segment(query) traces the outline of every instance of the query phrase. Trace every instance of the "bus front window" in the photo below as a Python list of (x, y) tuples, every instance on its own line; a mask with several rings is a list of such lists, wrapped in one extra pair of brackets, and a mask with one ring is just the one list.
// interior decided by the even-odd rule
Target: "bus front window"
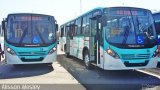
[(116, 45), (124, 46), (125, 45), (138, 45), (142, 46), (147, 45), (152, 45), (156, 43), (156, 34), (154, 26), (152, 16), (151, 18), (151, 13), (145, 10), (133, 9), (120, 9), (122, 10), (116, 9), (112, 9), (114, 10), (109, 10), (107, 16), (106, 14), (107, 19), (106, 20), (106, 24), (104, 26), (106, 33), (106, 40), (110, 43)]
[(17, 16), (15, 17), (17, 18), (13, 17), (9, 19), (9, 23), (10, 23), (8, 27), (10, 28), (8, 29), (7, 30), (7, 40), (8, 42), (19, 46), (19, 45), (23, 46), (28, 45), (41, 45), (39, 46), (43, 45), (44, 46), (49, 45), (55, 42), (56, 41), (55, 38), (56, 40), (56, 35), (54, 27), (54, 22), (50, 19), (47, 18), (49, 17), (42, 17), (42, 19), (38, 20), (39, 19), (33, 20), (35, 19), (26, 19), (25, 17), (25, 20), (21, 19), (21, 16)]

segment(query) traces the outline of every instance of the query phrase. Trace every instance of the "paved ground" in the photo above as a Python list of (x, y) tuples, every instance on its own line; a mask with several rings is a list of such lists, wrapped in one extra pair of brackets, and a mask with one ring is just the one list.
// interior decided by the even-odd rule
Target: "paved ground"
[(72, 76), (57, 62), (54, 62), (52, 66), (42, 65), (26, 65), (15, 67), (12, 65), (4, 65), (0, 66), (0, 80), (1, 78), (0, 82), (1, 84), (5, 84), (10, 83), (8, 84), (13, 84), (17, 83), (17, 84), (21, 83), (28, 84), (78, 84), (79, 82)]
[[(43, 89), (50, 90), (86, 90), (84, 89), (91, 90), (135, 90), (139, 89), (148, 90), (160, 90), (160, 78), (159, 78), (155, 76), (137, 71), (128, 70), (126, 71), (106, 71), (101, 69), (97, 67), (94, 67), (93, 70), (87, 70), (84, 65), (82, 61), (72, 57), (73, 58), (66, 58), (64, 54), (64, 52), (59, 51), (61, 49), (58, 49), (58, 53), (57, 61), (52, 64), (52, 66), (42, 65), (27, 65), (16, 67), (12, 65), (0, 65), (0, 84), (40, 84), (42, 86), (40, 90), (45, 90)], [(42, 84), (48, 84), (48, 86), (43, 86)]]
[(95, 66), (93, 70), (87, 70), (84, 65), (82, 61), (72, 57), (73, 58), (66, 58), (65, 55), (59, 55), (58, 58), (58, 62), (67, 70), (82, 84), (88, 89), (91, 90), (127, 90), (132, 90), (143, 89), (150, 90), (152, 87), (152, 90), (160, 90), (160, 79), (157, 77), (134, 70), (116, 71), (106, 71), (101, 69)]
[[(0, 84), (41, 84), (43, 86), (42, 84), (44, 84), (47, 86), (41, 87), (41, 89), (39, 90), (45, 90), (43, 89), (50, 90), (76, 90), (85, 90), (85, 88), (65, 69), (57, 62), (57, 61), (53, 63), (52, 66), (44, 65), (45, 64), (33, 65), (28, 65), (16, 66), (16, 67), (12, 65), (7, 65), (3, 63), (4, 64), (0, 65)], [(62, 52), (58, 51), (58, 54), (63, 54)], [(3, 88), (1, 88), (2, 86), (1, 85), (0, 90)], [(56, 89), (53, 88), (57, 87), (56, 88)]]

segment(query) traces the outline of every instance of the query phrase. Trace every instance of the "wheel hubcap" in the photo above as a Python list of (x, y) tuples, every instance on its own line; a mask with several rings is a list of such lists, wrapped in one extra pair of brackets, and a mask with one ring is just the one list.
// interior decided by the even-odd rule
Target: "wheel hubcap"
[(89, 64), (89, 56), (87, 55), (85, 55), (85, 63), (87, 67)]

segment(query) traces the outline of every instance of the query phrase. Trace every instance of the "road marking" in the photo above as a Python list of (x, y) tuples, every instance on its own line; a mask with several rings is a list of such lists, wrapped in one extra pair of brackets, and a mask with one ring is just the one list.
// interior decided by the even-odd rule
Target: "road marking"
[(146, 71), (142, 70), (135, 70), (146, 74), (147, 74), (151, 75), (160, 79), (160, 76), (156, 74)]

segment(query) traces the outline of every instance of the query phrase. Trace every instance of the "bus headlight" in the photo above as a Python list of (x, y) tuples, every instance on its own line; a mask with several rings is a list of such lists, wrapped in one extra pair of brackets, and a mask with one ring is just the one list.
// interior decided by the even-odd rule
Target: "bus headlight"
[(116, 52), (115, 52), (109, 48), (109, 50), (108, 48), (106, 52), (111, 56), (117, 59), (119, 59), (119, 57)]
[(49, 54), (51, 54), (57, 50), (57, 47), (53, 47), (49, 52)]
[(7, 47), (6, 49), (8, 53), (10, 53), (12, 55), (17, 55), (15, 53), (11, 48)]

